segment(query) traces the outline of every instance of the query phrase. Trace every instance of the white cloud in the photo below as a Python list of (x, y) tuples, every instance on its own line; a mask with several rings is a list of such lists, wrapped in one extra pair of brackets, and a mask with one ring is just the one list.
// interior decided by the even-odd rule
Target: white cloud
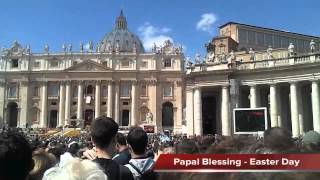
[(171, 29), (166, 27), (156, 27), (147, 22), (146, 23), (139, 27), (138, 30), (141, 36), (141, 39), (145, 48), (148, 50), (152, 50), (150, 49), (152, 48), (154, 43), (158, 46), (164, 45), (163, 44), (165, 40), (169, 40), (172, 42), (173, 42), (173, 38), (166, 34), (171, 31)]
[(212, 33), (213, 31), (213, 26), (214, 24), (217, 20), (217, 16), (215, 14), (211, 13), (204, 13), (206, 14), (202, 14), (201, 18), (197, 23), (196, 29), (200, 31), (209, 32), (207, 33)]

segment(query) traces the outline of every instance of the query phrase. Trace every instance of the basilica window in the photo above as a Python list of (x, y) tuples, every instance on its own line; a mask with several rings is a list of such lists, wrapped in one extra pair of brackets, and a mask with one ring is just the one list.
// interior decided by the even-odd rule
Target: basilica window
[(239, 29), (238, 32), (239, 39), (239, 43), (247, 43), (247, 31), (243, 29)]
[(8, 87), (8, 97), (11, 98), (16, 98), (17, 96), (17, 85), (15, 84), (10, 84)]
[(50, 67), (54, 68), (59, 67), (59, 61), (53, 60), (55, 61), (50, 61)]
[(253, 31), (248, 31), (248, 44), (256, 44), (256, 33)]
[(88, 85), (86, 88), (86, 95), (92, 95), (93, 93), (93, 86), (92, 85)]
[(33, 87), (33, 91), (32, 94), (33, 92), (33, 97), (39, 97), (39, 87), (35, 85)]
[(108, 95), (108, 87), (106, 86), (102, 86), (102, 97), (107, 97)]
[(130, 87), (129, 83), (122, 83), (121, 85), (121, 89), (120, 93), (121, 97), (129, 97), (130, 95)]
[(273, 43), (273, 36), (270, 34), (265, 34), (265, 45), (269, 46), (273, 46), (274, 48)]
[(142, 84), (140, 88), (140, 96), (143, 97), (147, 97), (148, 94), (147, 89), (147, 85), (146, 84)]
[(48, 89), (48, 96), (51, 97), (57, 97), (59, 92), (59, 88), (58, 84), (54, 83), (50, 83)]
[(121, 67), (127, 68), (131, 65), (130, 64), (129, 60), (122, 60), (121, 63)]
[(102, 64), (104, 67), (108, 67), (108, 62), (107, 61), (103, 61)]
[(163, 92), (163, 96), (166, 97), (172, 97), (173, 95), (173, 88), (171, 84), (168, 84), (164, 86)]
[(33, 64), (33, 68), (40, 68), (40, 62), (38, 61), (34, 61)]
[(73, 86), (73, 92), (72, 90), (73, 96), (74, 97), (78, 97), (78, 87), (77, 86)]
[(143, 68), (147, 68), (148, 66), (148, 62), (146, 61), (142, 61), (141, 64), (142, 69)]
[(12, 59), (11, 62), (11, 68), (18, 68), (19, 64), (19, 59)]
[(165, 58), (164, 61), (164, 67), (171, 67), (172, 65), (172, 63), (171, 58)]

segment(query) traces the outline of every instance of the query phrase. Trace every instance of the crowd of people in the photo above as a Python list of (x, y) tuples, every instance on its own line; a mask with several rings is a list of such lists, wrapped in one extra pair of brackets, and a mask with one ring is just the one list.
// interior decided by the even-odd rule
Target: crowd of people
[(184, 135), (177, 135), (167, 136), (160, 134), (148, 135), (141, 127), (132, 127), (127, 135), (118, 132), (118, 124), (112, 119), (102, 115), (93, 121), (88, 132), (84, 132), (75, 137), (53, 136), (28, 136), (28, 133), (20, 132), (16, 130), (3, 129), (0, 135), (0, 180), (7, 180), (94, 180), (145, 180), (192, 179), (200, 180), (219, 179), (268, 179), (297, 179), (301, 180), (306, 179), (310, 180), (315, 179), (320, 179), (320, 173), (306, 173), (302, 172), (282, 173), (186, 173), (163, 172), (158, 173), (153, 170), (156, 161), (160, 154), (195, 154), (199, 153), (222, 154), (251, 154), (258, 153), (262, 154), (285, 153), (320, 153), (320, 134), (314, 131), (309, 131), (303, 137), (292, 139), (290, 132), (285, 129), (276, 127), (266, 130), (263, 137), (258, 137), (247, 135), (224, 137), (217, 135), (211, 135), (188, 137)]

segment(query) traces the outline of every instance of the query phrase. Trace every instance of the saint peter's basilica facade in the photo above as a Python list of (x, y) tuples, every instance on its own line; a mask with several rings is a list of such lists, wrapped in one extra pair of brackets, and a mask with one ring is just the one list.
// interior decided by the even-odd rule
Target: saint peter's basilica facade
[(139, 38), (128, 30), (126, 19), (121, 11), (115, 22), (115, 28), (105, 35), (95, 47), (91, 41), (86, 49), (81, 43), (79, 52), (74, 52), (71, 45), (63, 45), (61, 52), (50, 52), (49, 46), (45, 45), (43, 53), (33, 53), (30, 46), (24, 48), (16, 40), (11, 48), (2, 50), (0, 65), (0, 126), (19, 127), (47, 127), (52, 128), (65, 126), (73, 119), (82, 120), (84, 125), (88, 125), (94, 118), (103, 115), (114, 118), (123, 127), (145, 123), (155, 125), (157, 131), (169, 129), (177, 133), (181, 132), (184, 95), (183, 87), (184, 67), (183, 62), (184, 58), (181, 47), (175, 47), (170, 41), (166, 41), (161, 47), (154, 46), (151, 52), (146, 52)]

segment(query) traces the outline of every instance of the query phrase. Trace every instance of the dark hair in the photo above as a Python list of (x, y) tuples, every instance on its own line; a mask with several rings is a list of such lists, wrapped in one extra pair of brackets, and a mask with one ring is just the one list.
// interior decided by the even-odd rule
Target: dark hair
[(146, 150), (148, 143), (148, 138), (147, 134), (142, 128), (138, 127), (135, 127), (131, 129), (127, 136), (127, 141), (128, 143), (131, 147), (134, 153), (140, 155), (144, 154)]
[(67, 153), (68, 151), (71, 155), (72, 153), (72, 156), (76, 156), (76, 155), (80, 149), (80, 147), (78, 143), (77, 142), (73, 142), (68, 145)]
[(116, 136), (116, 142), (121, 145), (127, 145), (126, 138), (124, 134), (118, 132)]
[(1, 171), (0, 175), (0, 179), (5, 180), (21, 180), (26, 178), (33, 167), (34, 163), (32, 159), (32, 151), (30, 146), (28, 142), (20, 133), (16, 132), (4, 132), (0, 134), (0, 167)]
[(283, 128), (278, 127), (274, 127), (269, 129), (264, 132), (264, 145), (268, 148), (279, 150), (285, 150), (292, 147), (293, 145), (293, 140), (291, 137), (291, 133), (285, 129)]
[(111, 118), (105, 116), (101, 116), (92, 121), (90, 129), (91, 133), (92, 140), (97, 147), (103, 149), (107, 148), (109, 145), (112, 139), (113, 138), (114, 138), (118, 131), (118, 124)]
[(177, 154), (192, 154), (199, 153), (199, 149), (195, 141), (191, 139), (183, 139), (182, 141), (177, 144), (176, 145), (176, 146), (175, 150)]

